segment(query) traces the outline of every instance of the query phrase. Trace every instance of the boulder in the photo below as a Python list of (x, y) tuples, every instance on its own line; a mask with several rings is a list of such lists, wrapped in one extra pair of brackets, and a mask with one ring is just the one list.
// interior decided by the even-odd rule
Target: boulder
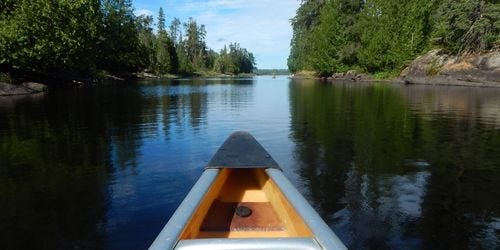
[(459, 56), (447, 54), (439, 50), (433, 50), (415, 59), (408, 68), (403, 71), (400, 76), (406, 84), (422, 84), (445, 85), (476, 86), (500, 87), (500, 52), (492, 52), (484, 54), (471, 54)]
[(365, 74), (359, 73), (353, 72), (355, 71), (348, 71), (346, 72), (334, 73), (332, 76), (327, 79), (332, 81), (336, 80), (347, 81), (368, 81), (372, 80), (370, 76)]
[(20, 85), (9, 84), (7, 83), (1, 83), (0, 81), (0, 96), (4, 96), (23, 95), (27, 95), (42, 92), (47, 90), (46, 86), (42, 84), (31, 82), (24, 83)]
[(491, 55), (490, 57), (487, 57), (485, 65), (487, 69), (494, 70), (500, 70), (500, 53), (496, 53), (498, 54)]
[(48, 89), (46, 85), (34, 82), (26, 82), (21, 85), (26, 88), (34, 91), (35, 92), (43, 92), (48, 90)]

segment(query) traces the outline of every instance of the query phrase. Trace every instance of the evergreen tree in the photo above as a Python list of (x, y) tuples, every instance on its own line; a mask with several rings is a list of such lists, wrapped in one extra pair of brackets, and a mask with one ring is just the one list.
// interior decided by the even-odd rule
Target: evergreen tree
[(293, 35), (288, 63), (290, 71), (311, 70), (323, 75), (352, 69), (374, 73), (381, 72), (398, 72), (418, 55), (436, 45), (455, 53), (478, 52), (500, 47), (500, 2), (493, 0), (442, 0), (420, 1), (390, 0), (303, 0), (292, 21)]
[(162, 7), (159, 8), (158, 21), (157, 25), (158, 33), (164, 33), (166, 28), (165, 17), (165, 15)]
[(155, 44), (156, 36), (154, 35), (152, 26), (153, 22), (153, 17), (151, 16), (142, 15), (137, 18), (137, 25), (139, 40), (141, 44), (144, 49), (144, 53), (142, 57), (143, 57), (146, 63), (145, 69), (149, 71), (153, 71), (156, 64), (156, 57)]
[(194, 69), (188, 57), (188, 55), (186, 49), (185, 41), (181, 40), (176, 48), (176, 54), (178, 58), (179, 66), (179, 73), (184, 74), (190, 74), (194, 72)]
[(144, 52), (144, 47), (142, 47), (137, 34), (137, 28), (133, 11), (131, 0), (103, 0), (102, 3), (103, 20), (102, 25), (102, 30), (100, 33), (100, 39), (101, 39), (99, 67), (112, 72), (134, 72), (144, 67), (146, 62), (142, 56)]
[(171, 39), (168, 36), (166, 32), (158, 33), (158, 37), (156, 45), (156, 71), (161, 74), (168, 73), (176, 73), (178, 69), (178, 64), (176, 51), (173, 44)]
[(167, 73), (176, 73), (178, 70), (178, 61), (176, 51), (173, 43), (167, 33), (165, 23), (165, 18), (164, 13), (162, 8), (160, 8), (158, 18), (158, 32), (156, 46), (156, 66), (155, 68), (157, 72), (162, 74)]
[(251, 73), (255, 68), (255, 59), (252, 53), (248, 52), (245, 48), (241, 48), (238, 43), (229, 43), (229, 51), (226, 45), (223, 49), (222, 49), (217, 57), (214, 62), (214, 69), (216, 72), (225, 73), (235, 74), (246, 73)]
[(483, 51), (491, 48), (500, 45), (500, 3), (497, 1), (485, 1), (481, 0), (477, 1), (459, 0), (443, 0), (437, 11), (435, 16), (436, 20), (436, 26), (433, 34), (435, 43), (436, 44), (456, 53), (476, 51)]
[(184, 43), (188, 59), (195, 69), (201, 70), (206, 69), (206, 62), (207, 48), (205, 40), (206, 33), (204, 25), (198, 25), (195, 19), (189, 18), (188, 22), (184, 23), (186, 38), (185, 43)]
[(175, 46), (177, 46), (182, 42), (182, 38), (181, 23), (179, 19), (178, 18), (174, 18), (170, 26), (170, 34), (169, 34)]
[(361, 46), (358, 52), (359, 64), (369, 72), (388, 71), (394, 70), (398, 71), (402, 69), (407, 61), (414, 59), (425, 48), (428, 41), (429, 27), (429, 20), (433, 6), (432, 2), (425, 2), (413, 1), (409, 2), (395, 1), (374, 0), (367, 4), (360, 18), (361, 30)]
[(302, 3), (298, 9), (295, 17), (291, 19), (293, 31), (293, 36), (291, 42), (291, 48), (290, 55), (288, 59), (288, 66), (291, 72), (295, 72), (301, 70), (307, 70), (312, 69), (309, 56), (311, 51), (310, 42), (314, 39), (311, 34), (313, 29), (318, 23), (320, 12), (326, 0), (303, 0)]
[[(190, 74), (196, 71), (202, 71), (215, 68), (219, 55), (214, 51), (207, 48), (205, 40), (206, 32), (204, 25), (199, 25), (191, 18), (184, 25), (184, 37), (179, 19), (175, 18), (168, 30), (165, 25), (165, 14), (160, 7), (156, 35), (153, 31), (153, 18), (149, 16), (134, 16), (131, 0), (2, 0), (0, 4), (0, 73), (17, 73), (21, 76), (25, 75), (59, 77), (66, 79), (75, 76), (95, 76), (99, 71), (104, 70), (115, 74), (136, 72), (143, 69), (160, 73), (177, 73)], [(235, 51), (245, 56), (236, 58), (250, 58), (251, 63), (247, 60), (231, 69), (231, 73), (247, 71), (250, 64), (255, 65), (253, 55), (247, 51), (239, 49)]]

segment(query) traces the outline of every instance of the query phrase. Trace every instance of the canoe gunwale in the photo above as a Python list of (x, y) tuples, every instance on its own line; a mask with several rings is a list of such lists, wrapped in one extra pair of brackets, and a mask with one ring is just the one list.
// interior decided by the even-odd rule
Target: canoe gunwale
[(325, 222), (293, 185), (284, 175), (282, 171), (275, 169), (266, 169), (266, 171), (269, 176), (277, 185), (282, 193), (286, 198), (313, 233), (314, 237), (324, 249), (347, 249), (346, 247), (338, 237)]
[(182, 250), (213, 249), (224, 250), (236, 249), (257, 250), (273, 250), (277, 249), (284, 250), (314, 250), (321, 249), (320, 245), (316, 242), (314, 238), (238, 238), (234, 239), (207, 239), (185, 240), (180, 240), (175, 249)]
[(191, 218), (198, 208), (204, 199), (203, 199), (209, 190), (219, 174), (220, 170), (218, 169), (206, 169), (203, 173), (174, 213), (152, 244), (148, 249), (173, 249), (176, 245), (185, 227), (186, 223), (190, 221)]
[[(236, 239), (217, 238), (211, 239), (180, 240), (182, 234), (185, 229), (186, 224), (190, 221), (193, 215), (197, 210), (220, 173), (220, 169), (206, 169), (168, 222), (152, 244), (149, 249), (195, 249), (206, 244), (208, 248), (204, 249), (248, 249), (244, 246), (254, 246), (258, 249), (347, 249), (341, 241), (333, 232), (324, 221), (290, 182), (284, 175), (282, 171), (277, 169), (268, 168), (264, 170), (269, 177), (279, 188), (282, 193), (310, 229), (314, 237), (308, 238), (258, 238)], [(254, 244), (256, 240), (263, 243), (276, 241), (276, 243), (271, 244), (267, 247), (264, 245)], [(286, 248), (295, 244), (299, 244), (294, 248)], [(304, 241), (299, 239), (310, 239), (310, 241)], [(237, 246), (241, 248), (233, 248)]]

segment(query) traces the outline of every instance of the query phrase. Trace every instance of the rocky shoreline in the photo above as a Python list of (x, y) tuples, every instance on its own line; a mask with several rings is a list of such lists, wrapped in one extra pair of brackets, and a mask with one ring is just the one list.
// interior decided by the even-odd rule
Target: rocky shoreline
[(48, 90), (47, 86), (43, 84), (32, 82), (25, 82), (19, 85), (17, 85), (6, 83), (0, 82), (0, 96), (10, 96), (29, 95), (44, 92)]
[(349, 71), (345, 72), (335, 73), (333, 75), (326, 77), (317, 77), (314, 72), (300, 72), (292, 75), (291, 78), (294, 79), (315, 79), (320, 80), (324, 82), (344, 82), (348, 81), (357, 82), (369, 82), (374, 81), (373, 77), (367, 74), (354, 72), (355, 71)]
[(461, 56), (451, 55), (439, 50), (433, 50), (414, 60), (401, 74), (398, 80), (408, 84), (443, 85), (466, 86), (493, 87), (500, 87), (500, 52), (493, 52), (482, 54), (473, 54)]
[(292, 79), (317, 79), (322, 81), (331, 83), (340, 82), (374, 82), (379, 81), (403, 84), (437, 85), (458, 86), (491, 87), (500, 87), (500, 52), (492, 52), (481, 54), (472, 54), (460, 56), (452, 55), (446, 53), (440, 50), (433, 50), (417, 58), (405, 69), (401, 73), (397, 78), (393, 79), (378, 80), (369, 75), (352, 71), (334, 74), (329, 77), (319, 77), (315, 76), (314, 72), (302, 72), (292, 75)]

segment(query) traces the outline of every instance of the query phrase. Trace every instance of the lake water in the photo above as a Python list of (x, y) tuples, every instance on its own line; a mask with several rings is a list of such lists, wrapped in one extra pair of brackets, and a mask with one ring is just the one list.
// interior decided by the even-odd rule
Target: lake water
[(455, 87), (405, 86), (385, 84), (324, 84), (313, 81), (293, 81), (285, 77), (261, 77), (240, 79), (227, 79), (152, 81), (55, 91), (25, 98), (0, 98), (0, 249), (145, 249), (151, 243), (201, 174), (204, 166), (230, 133), (239, 129), (251, 132), (283, 168), (285, 174), (314, 207), (350, 249), (432, 249), (451, 248), (498, 249), (500, 245), (500, 89)]

